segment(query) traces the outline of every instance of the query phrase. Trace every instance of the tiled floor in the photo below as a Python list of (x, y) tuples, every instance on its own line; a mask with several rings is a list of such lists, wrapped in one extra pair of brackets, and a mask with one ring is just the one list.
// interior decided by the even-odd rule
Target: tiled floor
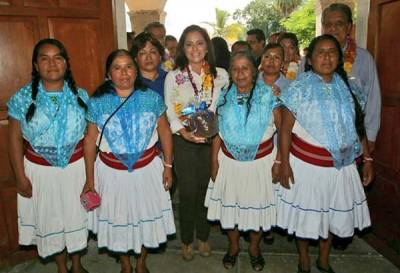
[[(222, 265), (222, 258), (227, 248), (227, 239), (217, 226), (213, 226), (210, 238), (210, 241), (213, 248), (213, 253), (211, 257), (205, 258), (195, 255), (195, 259), (190, 262), (182, 261), (180, 254), (180, 249), (179, 234), (168, 241), (165, 252), (156, 253), (148, 255), (148, 267), (151, 273), (207, 273), (234, 272), (241, 273), (254, 272), (251, 267), (247, 253), (247, 244), (242, 238), (240, 242), (241, 250), (236, 266), (230, 270), (225, 270)], [(383, 257), (362, 240), (355, 236), (352, 243), (345, 251), (333, 250), (331, 256), (331, 264), (337, 273), (400, 273), (400, 270)], [(269, 273), (293, 273), (297, 272), (297, 254), (295, 244), (292, 238), (275, 233), (275, 242), (271, 245), (266, 245), (261, 243), (263, 254), (266, 260), (266, 266), (262, 272)], [(104, 251), (99, 252), (96, 245), (96, 241), (90, 239), (87, 253), (83, 256), (82, 261), (85, 268), (91, 273), (116, 273), (120, 272), (120, 266), (113, 257)], [(53, 261), (45, 263), (37, 259), (17, 265), (12, 268), (0, 270), (0, 273), (45, 273), (56, 272), (56, 267)], [(311, 247), (312, 262), (316, 259), (317, 251), (317, 247)], [(313, 264), (311, 273), (315, 273), (319, 272)], [(132, 257), (133, 264), (136, 258)], [(178, 221), (176, 221), (178, 230)]]

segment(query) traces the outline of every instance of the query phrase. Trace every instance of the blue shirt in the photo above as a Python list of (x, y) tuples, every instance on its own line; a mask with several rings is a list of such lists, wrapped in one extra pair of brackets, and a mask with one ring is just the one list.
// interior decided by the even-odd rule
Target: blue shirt
[[(75, 149), (76, 145), (83, 137), (86, 126), (85, 111), (77, 102), (77, 97), (71, 90), (65, 81), (63, 90), (57, 94), (48, 93), (39, 82), (37, 97), (35, 103), (36, 109), (31, 121), (26, 121), (25, 115), (32, 102), (32, 86), (30, 84), (22, 88), (11, 98), (7, 104), (9, 111), (9, 115), (20, 122), (23, 138), (27, 140), (35, 151), (48, 161), (53, 166), (63, 167), (67, 166), (70, 158)], [(78, 88), (78, 96), (86, 103), (88, 100), (88, 96), (85, 90)]]
[[(288, 87), (291, 81), (285, 78), (285, 77), (281, 72), (279, 78), (273, 83), (275, 84), (282, 90)], [(261, 71), (258, 76), (258, 81), (264, 82), (263, 78), (263, 74)]]
[(338, 169), (353, 163), (354, 160), (361, 151), (361, 147), (355, 126), (355, 117), (354, 102), (348, 87), (338, 74), (335, 73), (331, 82), (327, 83), (317, 74), (311, 71), (303, 73), (289, 85), (289, 88), (282, 91), (280, 98), (285, 107), (290, 110), (300, 125), (323, 147), (331, 153), (334, 162), (334, 166)]
[(159, 118), (166, 110), (165, 104), (160, 96), (154, 91), (148, 89), (147, 91), (139, 90), (135, 90), (131, 97), (127, 98), (127, 101), (109, 120), (105, 127), (105, 123), (119, 105), (122, 103), (123, 99), (116, 95), (114, 91), (110, 92), (98, 97), (93, 97), (89, 100), (87, 113), (86, 117), (88, 121), (94, 124), (99, 128), (103, 128), (105, 138), (114, 155), (128, 168), (128, 171), (133, 171), (132, 167), (141, 156), (149, 144)]
[(158, 76), (154, 81), (147, 79), (142, 76), (141, 75), (141, 79), (146, 86), (155, 91), (164, 99), (164, 84), (167, 73), (166, 71), (165, 71), (159, 67), (158, 70)]
[(247, 103), (239, 103), (237, 87), (234, 83), (229, 90), (224, 90), (219, 98), (218, 107), (218, 116), (220, 133), (228, 150), (236, 160), (243, 161), (249, 161), (254, 160), (260, 143), (272, 116), (272, 111), (276, 104), (276, 98), (272, 93), (272, 88), (259, 81), (258, 81), (254, 89), (250, 104), (250, 108), (247, 107)]
[(367, 50), (357, 47), (356, 50), (356, 58), (352, 68), (352, 72), (349, 78), (350, 81), (354, 81), (362, 90), (366, 99), (364, 123), (368, 140), (375, 141), (380, 127), (381, 105), (381, 94), (379, 82), (378, 75), (375, 63), (371, 55)]
[[(356, 58), (352, 68), (352, 72), (349, 80), (355, 82), (362, 91), (366, 99), (366, 103), (364, 111), (365, 113), (364, 123), (368, 140), (375, 141), (380, 127), (381, 103), (381, 94), (378, 75), (375, 63), (371, 55), (367, 50), (357, 47), (356, 50)], [(302, 58), (300, 66), (299, 73), (304, 72), (305, 58)]]

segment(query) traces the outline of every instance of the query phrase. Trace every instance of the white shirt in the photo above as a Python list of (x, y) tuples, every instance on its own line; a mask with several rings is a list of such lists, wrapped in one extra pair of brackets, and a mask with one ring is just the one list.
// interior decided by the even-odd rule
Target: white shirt
[[(189, 79), (188, 74), (185, 70), (176, 69), (176, 70), (171, 71), (167, 74), (164, 87), (165, 93), (165, 103), (167, 107), (167, 115), (172, 132), (175, 133), (184, 127), (175, 111), (175, 105), (180, 104), (184, 108), (195, 101), (195, 92)], [(199, 94), (200, 98), (211, 103), (209, 110), (215, 111), (219, 96), (222, 88), (227, 88), (229, 83), (229, 77), (226, 71), (221, 68), (217, 68), (217, 75), (214, 81), (214, 88), (211, 96), (207, 91), (203, 94)], [(193, 81), (199, 91), (200, 91), (202, 87), (204, 72), (199, 75), (192, 70), (189, 65), (189, 68), (193, 77)]]

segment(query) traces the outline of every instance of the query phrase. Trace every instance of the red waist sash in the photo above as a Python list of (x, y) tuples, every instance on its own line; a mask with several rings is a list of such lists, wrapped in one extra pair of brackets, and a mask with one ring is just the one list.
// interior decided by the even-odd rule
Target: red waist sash
[(315, 146), (306, 142), (300, 138), (296, 134), (292, 134), (292, 142), (290, 150), (291, 154), (304, 161), (311, 164), (323, 167), (334, 167), (333, 159), (329, 151), (321, 147)]
[[(145, 150), (143, 154), (139, 159), (133, 166), (133, 169), (138, 169), (144, 167), (150, 163), (156, 156), (160, 154), (159, 149), (155, 146), (154, 146), (149, 149)], [(122, 170), (128, 170), (128, 168), (112, 153), (100, 152), (99, 155), (100, 159), (108, 166), (115, 169)]]
[[(32, 147), (28, 141), (24, 140), (25, 148), (25, 157), (30, 161), (36, 164), (46, 166), (52, 166), (48, 161), (39, 154), (34, 151)], [(70, 159), (68, 164), (70, 164), (82, 158), (84, 154), (83, 149), (83, 140), (84, 139), (80, 140), (76, 146), (74, 151)]]
[[(261, 143), (258, 148), (257, 153), (254, 159), (255, 160), (266, 156), (272, 152), (273, 150), (274, 145), (273, 144), (273, 138), (271, 138)], [(221, 148), (224, 154), (228, 157), (236, 160), (233, 156), (227, 149), (223, 141), (222, 140)]]

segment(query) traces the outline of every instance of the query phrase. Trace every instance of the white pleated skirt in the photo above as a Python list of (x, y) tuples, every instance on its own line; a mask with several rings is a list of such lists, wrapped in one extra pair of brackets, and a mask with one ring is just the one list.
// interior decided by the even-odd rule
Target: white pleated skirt
[(69, 253), (75, 252), (86, 248), (87, 244), (87, 214), (80, 202), (80, 197), (85, 181), (85, 172), (84, 161), (83, 158), (62, 169), (58, 167), (44, 166), (33, 163), (24, 158), (25, 173), (32, 183), (32, 198), (25, 198), (18, 194), (17, 198), (18, 210), (18, 219), (19, 245), (37, 245), (37, 249), (40, 256), (44, 258), (62, 251), (66, 248)]
[(275, 152), (257, 160), (246, 162), (237, 161), (228, 157), (220, 150), (218, 155), (219, 163), (219, 169), (215, 183), (210, 180), (205, 200), (205, 205), (208, 209), (207, 219), (211, 221), (220, 221), (221, 225), (223, 229), (233, 229), (236, 225), (240, 231), (257, 231), (261, 230), (266, 231), (270, 230), (276, 223), (275, 195), (271, 173), (271, 169), (275, 156)]
[(112, 251), (125, 253), (132, 250), (136, 253), (140, 253), (142, 246), (149, 248), (157, 248), (162, 243), (167, 242), (167, 236), (176, 233), (170, 195), (164, 188), (162, 178), (163, 167), (161, 158), (157, 157), (145, 167), (130, 172), (122, 170), (118, 170), (107, 166), (98, 158), (95, 163), (95, 187), (102, 199), (101, 204), (98, 208), (89, 213), (89, 230), (97, 233), (98, 245), (99, 248), (106, 248)]
[(362, 184), (355, 164), (348, 165), (338, 170), (333, 167), (322, 167), (310, 164), (290, 155), (290, 162), (294, 176), (295, 183), (290, 185), (291, 189), (286, 189), (280, 186), (277, 196), (277, 225), (300, 238), (314, 239), (327, 238), (330, 232), (340, 237), (351, 237), (354, 233), (355, 228), (361, 230), (371, 225), (369, 211), (366, 198)]

